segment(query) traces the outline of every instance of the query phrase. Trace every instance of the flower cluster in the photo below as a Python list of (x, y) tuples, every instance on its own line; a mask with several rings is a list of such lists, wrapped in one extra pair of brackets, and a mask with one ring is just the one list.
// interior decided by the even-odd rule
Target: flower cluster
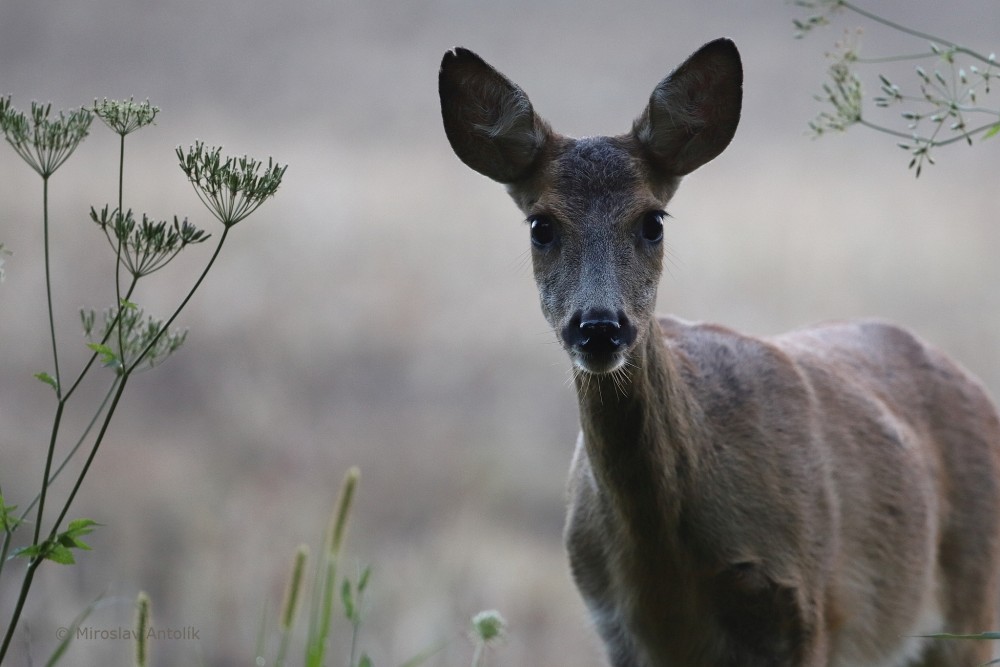
[[(815, 28), (829, 24), (833, 15), (842, 11), (849, 11), (879, 25), (919, 40), (924, 46), (912, 52), (874, 57), (861, 57), (855, 32), (837, 44), (837, 53), (831, 54), (835, 61), (829, 70), (831, 82), (823, 86), (823, 94), (816, 98), (829, 106), (810, 123), (811, 131), (818, 136), (831, 131), (843, 131), (854, 125), (860, 125), (902, 139), (897, 145), (911, 154), (909, 165), (918, 177), (924, 164), (934, 164), (930, 150), (960, 142), (972, 145), (974, 136), (989, 138), (1000, 134), (1000, 112), (995, 103), (983, 105), (982, 100), (990, 94), (993, 80), (999, 76), (995, 53), (986, 55), (949, 40), (895, 22), (854, 4), (851, 0), (794, 0), (795, 5), (816, 12), (804, 19), (795, 19), (796, 36), (801, 37)], [(878, 74), (880, 93), (870, 99), (876, 108), (903, 106), (899, 115), (905, 123), (905, 131), (863, 116), (866, 98), (857, 66), (897, 63), (908, 61), (934, 61), (934, 67), (915, 66), (916, 84), (899, 85), (882, 73)]]
[(102, 102), (94, 101), (93, 112), (100, 119), (111, 129), (123, 137), (140, 128), (153, 123), (160, 108), (150, 105), (148, 100), (138, 104), (131, 98), (127, 100), (109, 100), (105, 98)]
[(275, 194), (287, 168), (274, 162), (269, 158), (266, 168), (262, 162), (245, 156), (238, 158), (228, 157), (223, 160), (220, 147), (206, 148), (204, 143), (199, 141), (185, 152), (178, 146), (176, 152), (181, 168), (192, 184), (198, 196), (214, 215), (228, 228), (252, 214), (264, 201)]
[(208, 239), (210, 235), (189, 223), (186, 218), (182, 222), (174, 215), (172, 223), (150, 219), (144, 212), (141, 221), (137, 221), (130, 209), (123, 214), (116, 209), (111, 212), (106, 205), (101, 211), (91, 208), (90, 217), (104, 232), (113, 249), (120, 254), (122, 262), (135, 278), (151, 274), (168, 264), (187, 245), (199, 243)]
[(3, 243), (0, 243), (0, 282), (3, 282), (5, 276), (4, 269), (4, 255), (12, 255), (12, 252), (6, 249)]
[(32, 102), (30, 116), (13, 109), (9, 97), (0, 98), (0, 130), (19, 156), (23, 159), (43, 178), (47, 178), (61, 166), (88, 135), (93, 116), (90, 111), (83, 108), (66, 113), (60, 111), (57, 116), (52, 116), (51, 105)]
[[(130, 302), (124, 302), (120, 308), (107, 308), (103, 314), (103, 326), (95, 330), (96, 314), (93, 310), (80, 310), (80, 316), (85, 335), (90, 341), (87, 346), (100, 356), (102, 364), (120, 374), (140, 363), (148, 369), (158, 366), (181, 347), (186, 342), (187, 330), (167, 331), (165, 323), (160, 319), (146, 315), (142, 309)], [(106, 341), (120, 342), (121, 350), (113, 349)]]

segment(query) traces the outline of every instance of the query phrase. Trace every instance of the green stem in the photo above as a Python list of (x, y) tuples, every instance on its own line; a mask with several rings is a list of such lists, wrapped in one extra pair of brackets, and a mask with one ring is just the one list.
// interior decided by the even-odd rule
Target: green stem
[(198, 278), (181, 303), (159, 331), (136, 358), (130, 366), (123, 366), (123, 375), (127, 377), (145, 358), (149, 352), (166, 332), (188, 303), (200, 286), (217, 259), (228, 235), (230, 227), (226, 226), (209, 261)]
[(485, 645), (481, 640), (476, 642), (475, 650), (472, 663), (473, 667), (482, 667), (484, 662), (485, 650)]
[(91, 450), (85, 462), (69, 495), (63, 505), (61, 512), (53, 524), (48, 539), (53, 539), (57, 536), (58, 530), (68, 511), (85, 478), (109, 427), (128, 380), (128, 374), (121, 376), (117, 389), (114, 393), (112, 401), (104, 418)]
[(65, 405), (64, 401), (60, 399), (53, 421), (47, 453), (43, 479), (43, 483), (39, 498), (38, 507), (33, 535), (32, 544), (38, 545), (39, 541), (42, 521), (44, 514), (44, 509), (49, 485), (48, 481), (50, 477), (52, 463), (54, 456), (55, 445), (57, 441), (61, 420)]
[(0, 663), (1, 665), (6, 654), (25, 603), (36, 570), (41, 562), (41, 558), (35, 558), (28, 566), (21, 588), (17, 603), (9, 626), (4, 637), (2, 646), (0, 646)]
[(864, 58), (858, 57), (853, 61), (859, 64), (879, 64), (920, 60), (936, 56), (933, 52), (923, 52), (916, 54), (891, 56), (868, 58)]
[(988, 64), (993, 64), (993, 61), (979, 53), (948, 40), (913, 29), (882, 17), (855, 5), (847, 0), (841, 0), (840, 5), (847, 9), (878, 23), (908, 35), (946, 46), (958, 53), (964, 54)]
[(283, 629), (281, 634), (278, 651), (275, 660), (275, 667), (285, 667), (286, 663), (286, 656), (288, 648), (290, 644), (291, 634), (291, 629)]
[(914, 140), (914, 135), (902, 132), (867, 121), (860, 117), (856, 122), (861, 125), (880, 132), (899, 138), (907, 139), (911, 141)]
[[(84, 479), (96, 455), (126, 385), (127, 377), (123, 376), (102, 425), (93, 447), (72, 491), (67, 499), (59, 516), (54, 523), (47, 539), (52, 541), (56, 537), (58, 530)], [(29, 564), (21, 588), (18, 600), (0, 652), (0, 663), (2, 663), (14, 631), (19, 621), (34, 575), (44, 558), (40, 555), (35, 557)], [(43, 490), (39, 506), (40, 511), (44, 500), (46, 485)], [(33, 544), (38, 545), (38, 526), (36, 525), (36, 536)]]
[[(66, 393), (62, 395), (57, 363), (57, 389), (58, 403), (51, 431), (44, 472), (42, 490), (37, 498), (38, 510), (36, 517), (32, 543), (38, 545), (40, 537), (46, 499), (49, 486), (80, 446), (82, 438), (77, 443), (53, 475), (51, 471), (55, 448), (61, 424), (62, 415), (67, 402), (91, 367), (98, 355), (94, 353), (77, 379)], [(130, 296), (135, 287), (136, 280), (134, 280), (127, 293)], [(47, 238), (46, 233), (46, 265), (48, 265)], [(111, 329), (109, 328), (101, 344), (106, 341)], [(93, 425), (93, 420), (85, 432), (83, 438)], [(50, 309), (50, 326), (51, 322), (51, 299), (49, 299)], [(55, 353), (55, 338), (53, 334), (53, 349)], [(101, 409), (108, 402), (106, 396)], [(95, 415), (95, 419), (100, 415), (100, 409)], [(29, 508), (34, 505), (34, 500)]]
[[(359, 645), (360, 633), (360, 616), (352, 619), (352, 633), (350, 650), (349, 667), (357, 667), (357, 653)], [(360, 594), (357, 602), (358, 608), (357, 613), (360, 614), (360, 609), (362, 602)]]
[[(75, 483), (49, 533), (48, 540), (54, 539), (86, 477), (106, 434), (131, 374), (192, 298), (216, 260), (228, 234), (228, 226), (221, 236), (218, 244), (210, 260), (189, 292), (159, 333), (137, 357), (133, 364), (127, 367), (123, 366), (118, 385), (90, 452), (79, 474)], [(0, 664), (5, 655), (15, 628), (18, 623), (35, 572), (44, 558), (36, 557), (29, 564), (17, 603), (0, 652)], [(65, 402), (62, 398), (58, 407), (46, 463), (45, 480), (49, 479), (55, 439)], [(41, 519), (48, 484), (44, 484), (39, 500), (38, 523), (35, 528), (34, 544), (38, 545)]]
[(966, 141), (967, 137), (971, 137), (986, 131), (996, 126), (995, 122), (984, 125), (968, 131), (962, 134), (945, 139), (939, 140), (936, 137), (941, 125), (930, 138), (916, 137), (911, 133), (905, 133), (861, 119), (855, 121), (861, 125), (880, 132), (899, 138), (924, 143), (932, 147), (941, 147), (962, 141)]
[[(104, 411), (112, 397), (120, 379), (116, 377), (98, 408), (78, 440), (60, 463), (52, 473), (48, 480), (50, 486), (57, 478), (82, 445)], [(19, 521), (23, 521), (26, 516), (40, 499), (40, 494), (33, 499), (25, 509), (19, 519)], [(2, 562), (0, 562), (0, 567), (2, 567)]]
[[(115, 278), (116, 302), (116, 316), (119, 321), (122, 307), (121, 286), (121, 257), (123, 241), (120, 235), (117, 240), (116, 249)], [(119, 167), (118, 192), (118, 213), (119, 219), (124, 215), (123, 202), (123, 185), (124, 163), (125, 135), (123, 132), (120, 136)], [(121, 325), (118, 328), (118, 350), (120, 359), (124, 360), (124, 336)]]
[[(72, 394), (79, 385), (94, 363), (99, 356), (95, 351), (91, 356), (87, 363), (64, 397), (64, 401), (69, 399)], [(111, 332), (119, 322), (121, 315), (121, 308), (119, 307), (116, 311), (115, 317), (110, 324), (100, 342), (102, 345), (106, 344)], [(124, 298), (126, 301), (130, 299), (137, 285), (138, 279), (134, 277), (132, 282)]]
[(43, 176), (43, 223), (44, 245), (44, 263), (50, 336), (53, 357), (57, 396), (61, 398), (60, 368), (59, 363), (54, 321), (51, 275), (51, 266), (49, 232), (49, 216), (48, 193), (49, 176)]
[[(2, 573), (4, 565), (6, 561), (12, 537), (13, 530), (9, 523), (10, 522), (5, 522), (3, 527), (4, 531), (4, 538), (2, 546), (0, 546), (0, 580), (2, 580)], [(5, 502), (1, 487), (0, 487), (0, 504)]]
[(43, 516), (48, 484), (60, 422), (64, 407), (64, 402), (61, 385), (61, 379), (54, 320), (50, 265), (51, 267), (49, 233), (48, 176), (43, 176), (43, 224), (44, 246), (44, 262), (48, 316), (55, 375), (58, 404), (52, 427), (45, 463), (42, 491), (40, 496), (34, 532), (33, 544), (38, 544)]
[(143, 360), (159, 339), (185, 307), (201, 284), (217, 258), (225, 241), (228, 231), (228, 227), (223, 233), (213, 255), (195, 283), (181, 303), (157, 335), (137, 357), (133, 363), (127, 367), (123, 365), (118, 387), (115, 393), (110, 406), (97, 435), (93, 446), (72, 490), (64, 503), (62, 511), (53, 526), (50, 534), (50, 538), (55, 536), (86, 476), (106, 433), (125, 387), (133, 371)]

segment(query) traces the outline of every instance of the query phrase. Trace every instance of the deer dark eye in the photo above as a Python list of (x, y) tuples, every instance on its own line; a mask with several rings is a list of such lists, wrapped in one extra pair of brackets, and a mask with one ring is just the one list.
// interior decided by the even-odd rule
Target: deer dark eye
[(552, 245), (556, 239), (556, 226), (552, 219), (544, 215), (536, 215), (529, 218), (531, 240), (534, 245), (539, 248), (546, 248)]
[(666, 214), (662, 211), (652, 211), (645, 214), (642, 219), (640, 230), (640, 234), (643, 240), (653, 244), (658, 243), (663, 240), (663, 219)]

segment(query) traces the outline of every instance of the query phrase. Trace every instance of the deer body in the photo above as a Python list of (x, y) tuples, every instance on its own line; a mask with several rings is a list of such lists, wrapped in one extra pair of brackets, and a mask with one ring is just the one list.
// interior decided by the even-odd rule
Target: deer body
[(974, 665), (989, 660), (990, 645), (977, 642), (932, 643), (916, 636), (936, 632), (973, 633), (996, 628), (1000, 581), (1000, 426), (995, 409), (978, 382), (937, 351), (902, 329), (874, 321), (832, 324), (765, 339), (747, 337), (721, 327), (654, 318), (653, 309), (662, 266), (662, 216), (680, 178), (720, 153), (732, 138), (739, 116), (742, 76), (738, 53), (730, 41), (708, 43), (659, 85), (629, 135), (574, 140), (556, 134), (535, 114), (524, 92), (468, 50), (446, 54), (439, 81), (445, 127), (456, 154), (471, 167), (505, 184), (531, 225), (534, 271), (543, 311), (574, 364), (581, 428), (570, 476), (566, 543), (573, 575), (615, 667), (880, 667)]

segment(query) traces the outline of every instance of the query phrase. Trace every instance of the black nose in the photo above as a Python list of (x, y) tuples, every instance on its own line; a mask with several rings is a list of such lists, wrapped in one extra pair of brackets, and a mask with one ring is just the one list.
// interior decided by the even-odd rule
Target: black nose
[(563, 330), (563, 338), (568, 345), (588, 354), (601, 355), (611, 354), (631, 344), (635, 338), (635, 329), (624, 314), (602, 309), (592, 309), (576, 313)]

